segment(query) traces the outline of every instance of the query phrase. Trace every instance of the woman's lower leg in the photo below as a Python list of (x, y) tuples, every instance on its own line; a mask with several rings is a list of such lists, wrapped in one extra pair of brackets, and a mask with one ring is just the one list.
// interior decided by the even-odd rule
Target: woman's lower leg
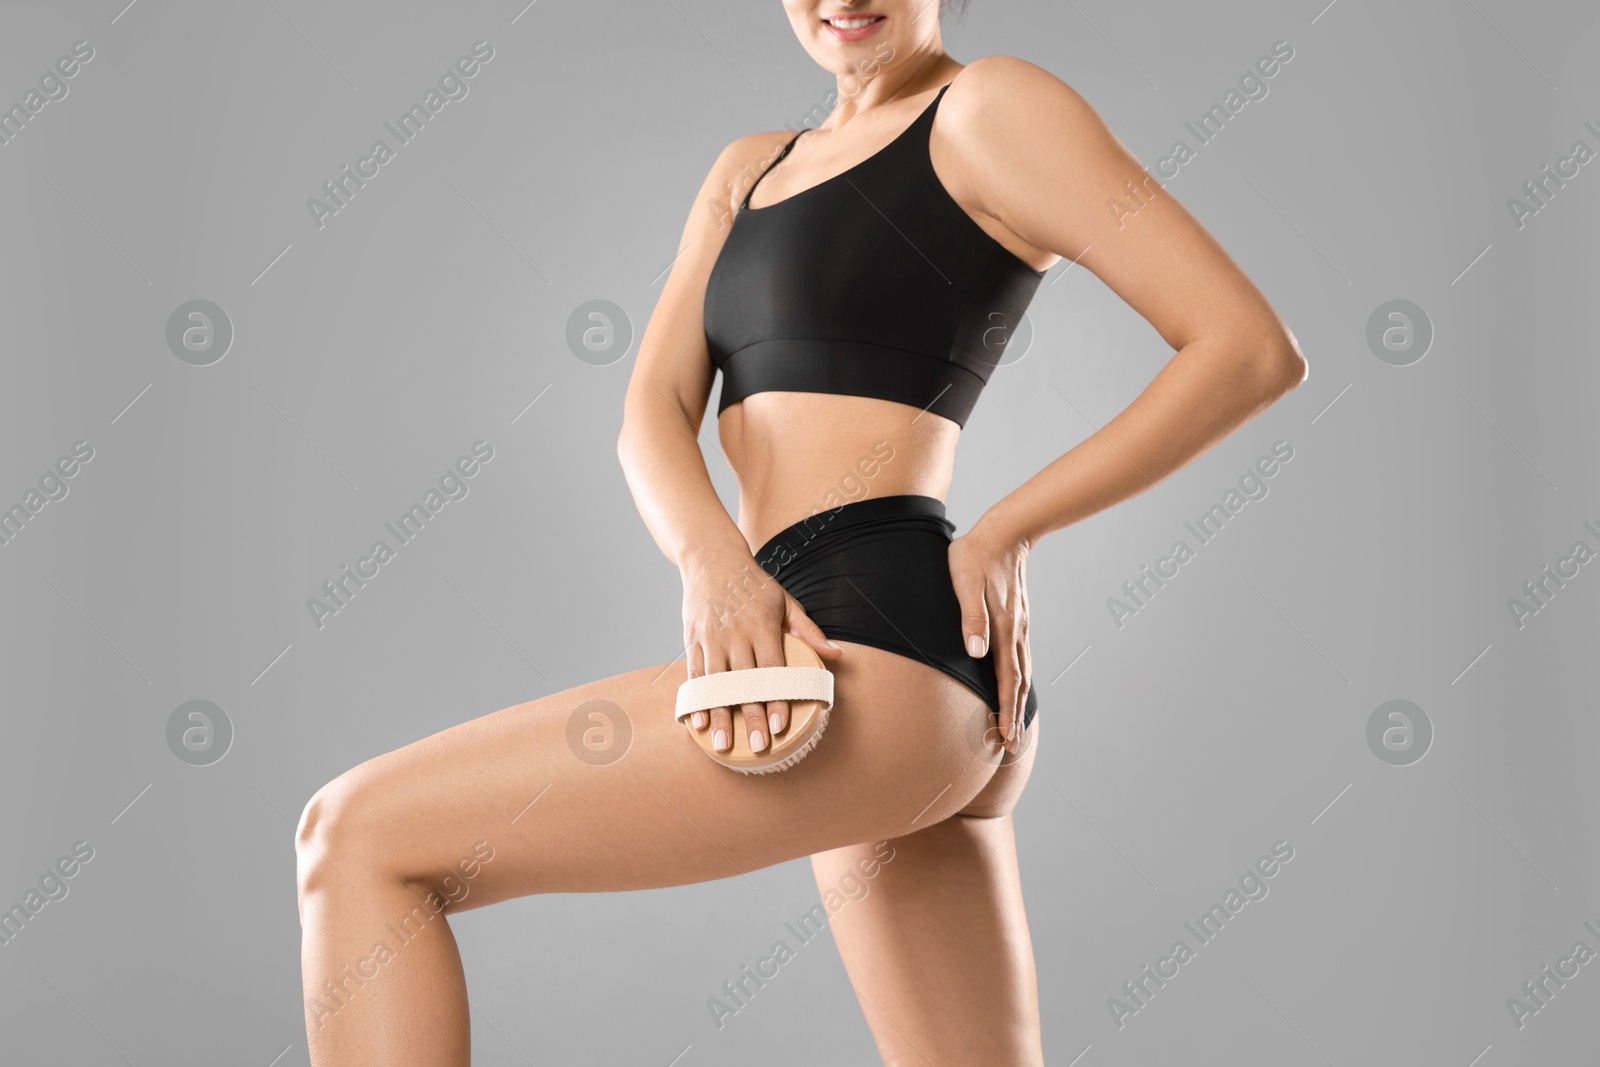
[(446, 914), (450, 903), (446, 892), (375, 872), (353, 855), (339, 857), (336, 839), (312, 805), (298, 843), (302, 937), (301, 962), (310, 1063), (315, 1067), (380, 1063), (392, 1067), (466, 1067), (470, 1062), (470, 1027), (466, 985), (460, 957)]

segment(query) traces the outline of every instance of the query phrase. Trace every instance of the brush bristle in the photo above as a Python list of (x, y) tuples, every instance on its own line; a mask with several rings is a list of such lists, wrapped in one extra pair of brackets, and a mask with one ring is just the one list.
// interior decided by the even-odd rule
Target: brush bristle
[(829, 721), (829, 714), (824, 712), (818, 729), (804, 745), (777, 763), (765, 767), (751, 768), (737, 765), (718, 760), (718, 762), (740, 773), (748, 775), (764, 775), (786, 770), (800, 762), (806, 755), (817, 747)]

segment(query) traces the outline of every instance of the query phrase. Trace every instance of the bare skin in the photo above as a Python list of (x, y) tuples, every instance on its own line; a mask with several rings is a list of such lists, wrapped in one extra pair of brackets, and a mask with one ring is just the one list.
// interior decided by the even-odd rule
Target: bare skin
[[(470, 1063), (468, 989), (445, 915), (533, 893), (642, 889), (730, 877), (809, 854), (821, 889), (889, 842), (894, 858), (880, 867), (869, 892), (830, 925), (885, 1064), (1042, 1065), (1034, 966), (1021, 897), (1011, 814), (1035, 759), (1040, 723), (1019, 727), (1029, 676), (1025, 559), (1040, 537), (1146, 489), (1188, 462), (1303, 379), (1306, 367), (1293, 338), (1252, 283), (1200, 225), (1147, 176), (1080, 96), (1053, 75), (1019, 59), (992, 56), (963, 67), (942, 51), (937, 20), (925, 0), (883, 0), (853, 8), (885, 17), (872, 39), (837, 42), (820, 20), (853, 9), (835, 0), (784, 0), (801, 46), (840, 82), (840, 104), (757, 188), (757, 209), (809, 188), (872, 154), (905, 128), (947, 82), (928, 149), (941, 182), (978, 225), (1035, 268), (1072, 257), (1144, 315), (1177, 352), (1147, 389), (1115, 419), (997, 502), (949, 550), (965, 634), (994, 649), (1003, 702), (997, 718), (975, 693), (927, 664), (854, 642), (832, 644), (777, 582), (765, 579), (751, 553), (782, 527), (846, 500), (905, 493), (945, 498), (960, 428), (942, 417), (883, 400), (821, 394), (762, 392), (730, 407), (719, 420), (720, 445), (740, 484), (738, 517), (728, 516), (713, 488), (698, 442), (714, 376), (701, 327), (705, 285), (736, 205), (790, 131), (744, 136), (723, 150), (698, 192), (675, 263), (644, 335), (629, 388), (618, 455), (645, 525), (684, 579), (684, 655), (501, 710), (365, 762), (323, 786), (307, 805), (297, 836), (304, 987), (312, 1064), (463, 1065)], [(686, 725), (671, 718), (676, 687), (690, 675), (781, 663), (781, 628), (808, 640), (835, 674), (835, 713), (819, 748), (784, 773), (747, 779), (711, 762), (685, 732), (729, 730), (737, 713), (753, 734), (782, 731), (788, 714), (782, 702), (715, 710)], [(567, 740), (574, 711), (594, 699), (616, 705), (633, 731), (625, 755), (611, 762), (581, 758)], [(857, 465), (883, 442), (895, 453), (866, 480)], [(730, 585), (747, 591), (734, 611), (720, 612)]]

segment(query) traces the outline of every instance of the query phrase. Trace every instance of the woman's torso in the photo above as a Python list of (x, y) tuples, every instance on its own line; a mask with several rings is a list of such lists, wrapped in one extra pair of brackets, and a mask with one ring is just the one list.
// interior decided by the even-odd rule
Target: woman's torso
[[(791, 522), (853, 500), (899, 494), (946, 497), (960, 428), (1045, 268), (1058, 257), (1025, 244), (999, 222), (973, 213), (956, 199), (970, 182), (956, 158), (947, 163), (931, 126), (950, 76), (936, 90), (908, 98), (845, 145), (824, 128), (801, 135), (803, 174), (789, 166), (788, 151), (757, 180), (742, 202), (707, 291), (707, 334), (715, 360), (734, 348), (744, 367), (721, 363), (724, 393), (718, 419), (721, 445), (741, 491), (737, 525), (754, 548)], [(807, 391), (785, 379), (795, 361), (837, 359), (839, 346), (852, 355), (834, 369), (841, 379), (874, 369), (880, 380), (863, 388), (828, 379), (802, 383), (823, 391)], [(888, 381), (886, 368), (905, 358), (918, 373), (938, 365), (938, 375)], [(769, 365), (751, 370), (751, 353), (764, 347)], [(813, 347), (795, 351), (787, 339), (799, 339)], [(829, 349), (826, 338), (851, 340)]]

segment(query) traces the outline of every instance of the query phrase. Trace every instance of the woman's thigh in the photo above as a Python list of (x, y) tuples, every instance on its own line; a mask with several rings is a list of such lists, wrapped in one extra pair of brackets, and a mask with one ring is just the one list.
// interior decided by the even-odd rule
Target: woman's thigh
[(453, 875), (465, 891), (445, 894), (456, 911), (530, 893), (627, 890), (735, 877), (772, 864), (858, 842), (900, 836), (945, 819), (973, 801), (994, 775), (1001, 756), (981, 740), (991, 712), (972, 691), (929, 665), (869, 646), (842, 641), (847, 653), (832, 664), (836, 701), (819, 747), (786, 772), (744, 776), (713, 762), (671, 715), (685, 668), (682, 662), (652, 666), (590, 683), (477, 718), (361, 764), (325, 785), (309, 803), (301, 822), (302, 878), (357, 885), (369, 877), (437, 888)]

